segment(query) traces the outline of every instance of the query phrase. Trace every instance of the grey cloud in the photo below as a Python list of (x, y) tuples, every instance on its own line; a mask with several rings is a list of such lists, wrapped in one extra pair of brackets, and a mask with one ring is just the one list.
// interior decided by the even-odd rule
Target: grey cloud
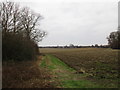
[(25, 5), (27, 5), (37, 12), (41, 13), (41, 16), (42, 14), (44, 18), (41, 22), (41, 24), (40, 28), (48, 32), (48, 36), (41, 42), (40, 41), (40, 45), (67, 45), (71, 43), (79, 45), (89, 45), (97, 43), (100, 44), (107, 44), (107, 40), (106, 38), (109, 34), (111, 32), (117, 29), (118, 18), (117, 14), (118, 16), (117, 4), (119, 3), (113, 2), (99, 2), (101, 3), (95, 2), (88, 3), (86, 2), (72, 3), (66, 2), (68, 3), (63, 2), (61, 3), (57, 3), (51, 2), (53, 3), (29, 3)]

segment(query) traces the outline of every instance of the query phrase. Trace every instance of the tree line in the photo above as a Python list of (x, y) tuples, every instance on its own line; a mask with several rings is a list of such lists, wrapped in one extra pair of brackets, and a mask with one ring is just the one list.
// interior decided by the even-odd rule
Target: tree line
[(42, 18), (42, 16), (40, 14), (36, 13), (27, 7), (20, 7), (20, 5), (16, 3), (12, 2), (0, 2), (0, 27), (2, 31), (2, 48), (3, 60), (13, 59), (20, 60), (27, 60), (34, 59), (36, 55), (37, 54), (39, 53), (37, 43), (43, 39), (43, 38), (46, 34), (46, 32), (40, 30), (39, 27), (39, 22)]
[(38, 48), (109, 48), (109, 46), (107, 45), (99, 45), (97, 44), (89, 46), (85, 46), (75, 45), (72, 44), (72, 47), (71, 44), (70, 45), (60, 46), (41, 46)]

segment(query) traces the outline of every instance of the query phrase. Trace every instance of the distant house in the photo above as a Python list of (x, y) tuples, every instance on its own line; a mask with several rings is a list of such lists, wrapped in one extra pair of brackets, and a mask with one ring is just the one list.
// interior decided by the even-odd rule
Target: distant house
[(69, 48), (74, 48), (74, 46), (75, 45), (71, 44), (70, 43)]

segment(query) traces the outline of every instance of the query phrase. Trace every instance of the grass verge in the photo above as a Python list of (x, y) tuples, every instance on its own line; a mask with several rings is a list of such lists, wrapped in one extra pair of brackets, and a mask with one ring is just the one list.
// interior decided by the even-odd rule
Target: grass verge
[(87, 75), (83, 74), (78, 74), (74, 73), (76, 72), (76, 70), (70, 67), (66, 64), (57, 58), (52, 55), (48, 54), (45, 55), (47, 56), (44, 56), (42, 61), (40, 65), (41, 66), (48, 69), (48, 70), (52, 72), (53, 77), (53, 81), (59, 82), (59, 83), (58, 87), (67, 88), (102, 88), (102, 86), (100, 86), (95, 83), (85, 79), (84, 77)]

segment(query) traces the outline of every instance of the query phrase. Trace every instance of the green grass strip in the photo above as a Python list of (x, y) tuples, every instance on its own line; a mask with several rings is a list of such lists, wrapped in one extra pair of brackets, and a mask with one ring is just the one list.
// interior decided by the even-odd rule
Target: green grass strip
[[(84, 74), (80, 75), (82, 74), (78, 74), (78, 75), (74, 73), (75, 71), (74, 69), (70, 67), (59, 59), (53, 56), (54, 55), (46, 54), (46, 57), (45, 55), (40, 66), (44, 67), (48, 67), (46, 68), (58, 77), (54, 79), (57, 81), (55, 82), (59, 81), (61, 83), (61, 87), (66, 88), (102, 88), (102, 86), (97, 85), (94, 83), (88, 80), (86, 80), (83, 78), (82, 77), (86, 76)], [(79, 79), (77, 78), (81, 78), (82, 79)]]

